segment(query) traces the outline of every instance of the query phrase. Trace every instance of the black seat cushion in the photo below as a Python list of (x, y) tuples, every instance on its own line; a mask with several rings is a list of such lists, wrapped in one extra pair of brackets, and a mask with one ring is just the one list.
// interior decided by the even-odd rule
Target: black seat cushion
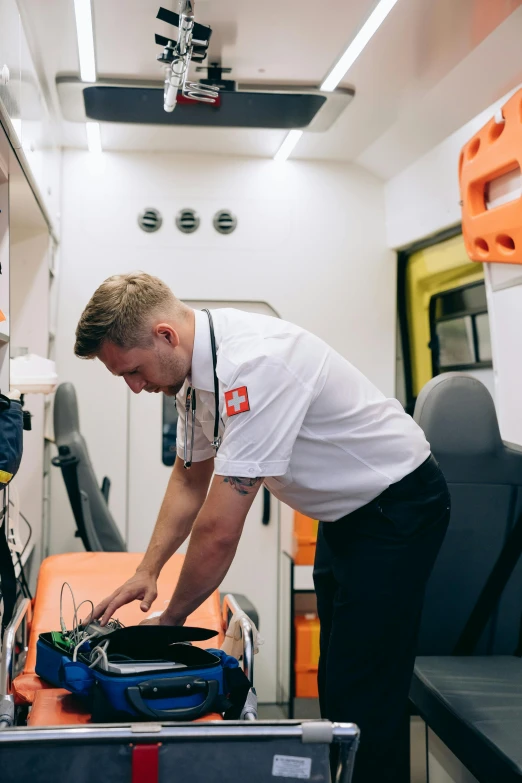
[(522, 659), (512, 656), (446, 657), (418, 657), (410, 691), (410, 698), (421, 716), (435, 733), (481, 783), (509, 783), (522, 781)]

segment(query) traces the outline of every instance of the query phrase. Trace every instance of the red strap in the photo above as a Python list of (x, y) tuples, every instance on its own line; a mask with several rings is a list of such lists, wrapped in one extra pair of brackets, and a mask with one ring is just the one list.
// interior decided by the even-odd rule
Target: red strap
[(132, 783), (158, 783), (159, 777), (159, 750), (160, 744), (140, 744), (133, 747), (132, 760)]

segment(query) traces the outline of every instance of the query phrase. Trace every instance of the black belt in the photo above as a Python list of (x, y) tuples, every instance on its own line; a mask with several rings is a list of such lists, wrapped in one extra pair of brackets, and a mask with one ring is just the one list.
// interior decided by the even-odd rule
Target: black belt
[(427, 479), (437, 474), (440, 474), (440, 469), (438, 463), (433, 454), (430, 454), (428, 458), (418, 467), (413, 471), (402, 479), (390, 485), (389, 489), (399, 488), (407, 491), (425, 483)]

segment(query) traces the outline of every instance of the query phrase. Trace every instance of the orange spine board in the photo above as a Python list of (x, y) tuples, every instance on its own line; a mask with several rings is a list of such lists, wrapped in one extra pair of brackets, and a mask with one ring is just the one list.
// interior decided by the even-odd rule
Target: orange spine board
[(459, 166), (459, 179), (462, 204), (462, 229), (467, 253), (473, 261), (522, 264), (522, 196), (488, 209), (487, 198), (489, 184), (505, 175), (520, 173), (522, 166), (522, 88), (506, 102), (501, 110), (503, 121), (498, 123), (498, 114), (482, 127), (466, 144), (460, 153)]

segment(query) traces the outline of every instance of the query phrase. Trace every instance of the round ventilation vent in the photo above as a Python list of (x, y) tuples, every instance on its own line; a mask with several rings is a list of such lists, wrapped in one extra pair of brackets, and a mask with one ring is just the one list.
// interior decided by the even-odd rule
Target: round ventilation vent
[(193, 233), (199, 227), (200, 219), (194, 209), (183, 209), (178, 212), (175, 220), (177, 228), (184, 233)]
[(146, 208), (138, 215), (138, 224), (143, 231), (150, 233), (157, 231), (162, 226), (162, 218), (160, 213), (157, 209), (151, 208)]
[(234, 214), (227, 210), (219, 210), (214, 217), (213, 222), (214, 228), (220, 233), (225, 234), (229, 234), (233, 232), (237, 226), (237, 219)]

